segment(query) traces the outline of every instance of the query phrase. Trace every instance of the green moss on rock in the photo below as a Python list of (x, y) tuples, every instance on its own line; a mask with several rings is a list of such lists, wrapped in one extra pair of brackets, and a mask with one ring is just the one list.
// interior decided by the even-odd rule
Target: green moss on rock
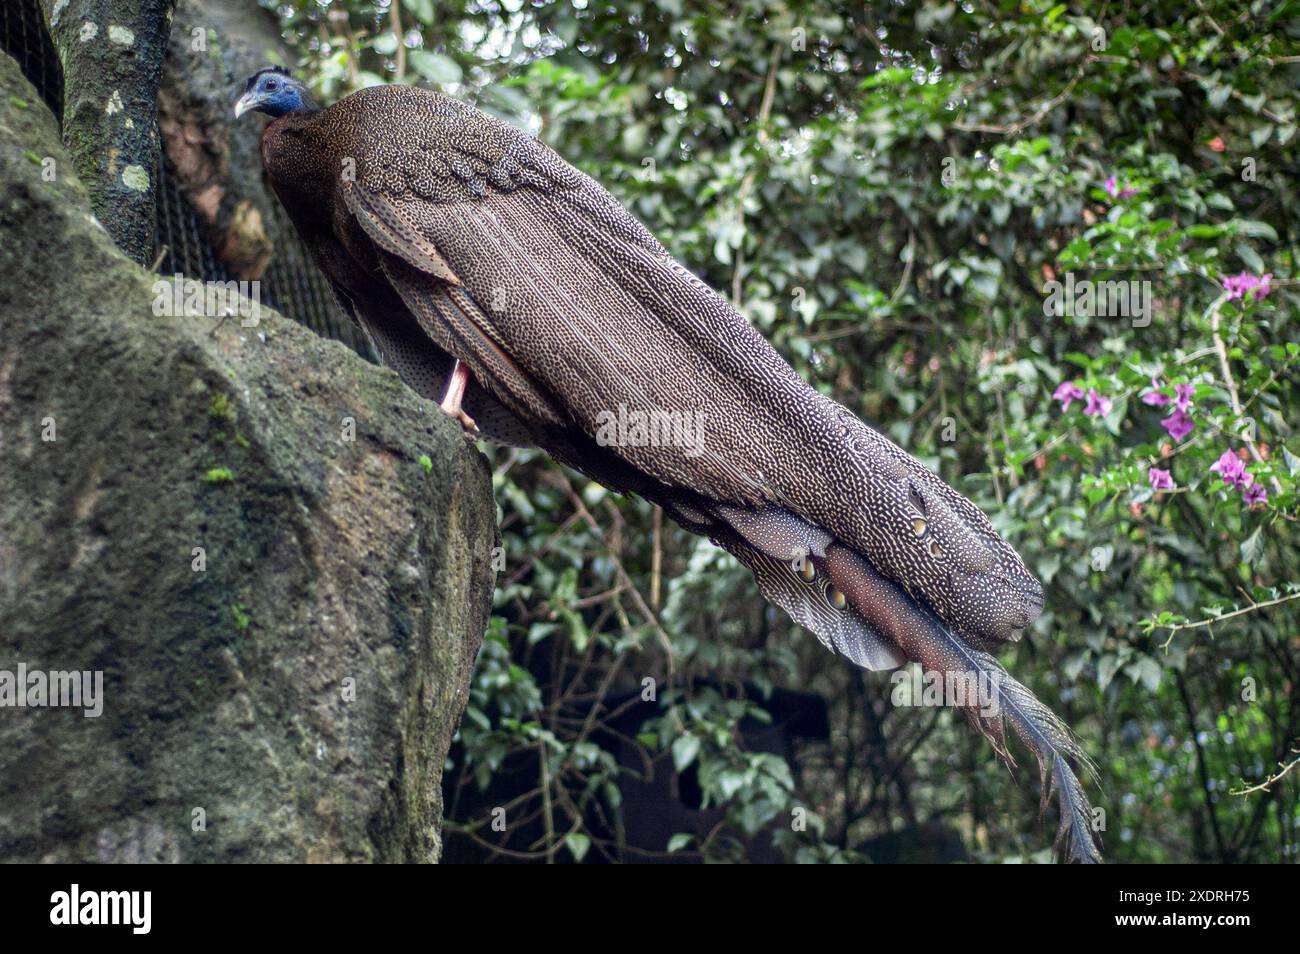
[[(442, 764), (467, 696), (469, 675), (489, 611), (495, 531), (489, 469), (452, 422), (386, 371), (268, 311), (255, 333), (232, 322), (154, 316), (151, 275), (124, 258), (92, 217), (48, 113), (8, 57), (0, 57), (0, 228), (25, 240), (0, 244), (6, 307), (0, 330), (0, 527), (0, 667), (103, 671), (105, 700), (100, 718), (58, 709), (6, 710), (0, 721), (0, 861), (430, 861), (438, 857)], [(56, 156), (61, 175), (46, 183), (26, 154)], [(340, 412), (356, 418), (357, 440), (345, 446), (336, 439)], [(212, 434), (238, 419), (239, 443), (212, 444)], [(239, 478), (214, 487), (195, 477), (224, 471)], [(58, 440), (42, 442), (40, 421), (56, 420)], [(194, 831), (196, 808), (207, 821)]]

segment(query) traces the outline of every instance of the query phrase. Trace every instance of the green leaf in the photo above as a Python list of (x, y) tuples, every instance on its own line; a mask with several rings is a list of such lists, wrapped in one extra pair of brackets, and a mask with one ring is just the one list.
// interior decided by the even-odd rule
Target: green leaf
[(1262, 238), (1270, 242), (1278, 242), (1278, 235), (1274, 227), (1262, 221), (1237, 219), (1232, 221), (1237, 234), (1254, 238)]
[(678, 773), (685, 771), (695, 760), (699, 752), (701, 743), (699, 738), (691, 734), (685, 734), (677, 738), (673, 743), (671, 748), (674, 767)]
[(1254, 566), (1264, 554), (1264, 540), (1262, 534), (1263, 529), (1261, 525), (1240, 544), (1240, 550), (1243, 562), (1249, 565)]
[(1235, 244), (1234, 249), (1237, 255), (1251, 272), (1258, 274), (1262, 274), (1266, 269), (1264, 262), (1251, 246), (1241, 242)]
[(423, 50), (411, 50), (408, 55), (408, 61), (414, 70), (425, 79), (440, 85), (451, 85), (460, 83), (463, 77), (463, 72), (459, 64), (447, 56)]
[(1154, 693), (1158, 690), (1163, 672), (1161, 665), (1154, 659), (1150, 657), (1142, 657), (1137, 663), (1135, 668), (1137, 678), (1149, 692)]
[(1110, 684), (1120, 667), (1120, 662), (1117, 656), (1113, 654), (1106, 654), (1101, 657), (1098, 666), (1098, 684), (1100, 689), (1104, 690)]
[(1300, 473), (1300, 457), (1291, 452), (1288, 448), (1284, 447), (1282, 449), (1283, 458), (1287, 468), (1289, 475), (1293, 477)]
[(745, 787), (748, 780), (747, 772), (729, 770), (721, 773), (718, 778), (718, 786), (723, 801), (728, 801), (738, 792)]
[(402, 5), (405, 10), (410, 13), (421, 23), (431, 26), (435, 21), (435, 13), (433, 0), (404, 0)]
[(588, 852), (591, 844), (590, 838), (587, 835), (580, 832), (571, 832), (566, 835), (564, 841), (565, 846), (572, 855), (575, 861), (581, 862)]
[(970, 284), (979, 297), (987, 301), (992, 301), (997, 297), (999, 285), (997, 276), (985, 273), (978, 273), (971, 279)]
[(695, 836), (688, 833), (675, 833), (670, 838), (667, 845), (667, 852), (673, 853), (687, 848), (693, 841)]

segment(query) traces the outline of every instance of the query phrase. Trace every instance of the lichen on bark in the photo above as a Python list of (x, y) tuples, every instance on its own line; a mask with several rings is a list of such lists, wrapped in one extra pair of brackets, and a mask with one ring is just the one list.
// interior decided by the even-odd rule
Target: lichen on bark
[(64, 80), (63, 141), (78, 174), (89, 194), (92, 209), (122, 251), (137, 263), (148, 264), (154, 253), (155, 209), (155, 162), (158, 146), (155, 118), (157, 93), (175, 0), (41, 0), (49, 31), (62, 64)]

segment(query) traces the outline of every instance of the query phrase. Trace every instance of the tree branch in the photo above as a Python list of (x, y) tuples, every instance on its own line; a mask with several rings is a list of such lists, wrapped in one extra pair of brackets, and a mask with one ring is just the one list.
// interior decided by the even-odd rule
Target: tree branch
[(63, 140), (79, 178), (87, 188), (94, 214), (122, 251), (139, 264), (147, 266), (154, 256), (155, 198), (155, 162), (158, 152), (156, 101), (175, 0), (41, 0), (51, 35), (64, 70)]

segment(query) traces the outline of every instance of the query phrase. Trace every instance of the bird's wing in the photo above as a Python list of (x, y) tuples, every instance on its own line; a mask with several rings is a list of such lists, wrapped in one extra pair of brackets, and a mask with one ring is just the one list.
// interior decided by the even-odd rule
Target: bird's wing
[[(329, 278), (329, 286), (337, 305), (365, 335), (371, 346), (385, 366), (392, 368), (407, 385), (424, 397), (436, 401), (442, 398), (455, 361), (450, 354), (430, 342), (428, 336), (397, 322), (375, 320), (335, 281)], [(518, 447), (531, 447), (536, 445), (531, 430), (476, 381), (469, 381), (461, 403), (484, 436), (503, 444)]]
[[(468, 362), (474, 375), (510, 409), (554, 427), (578, 430), (660, 484), (754, 516), (751, 535), (794, 515), (844, 543), (962, 632), (986, 640), (1016, 639), (1041, 608), (1041, 588), (977, 508), (901, 449), (803, 381), (742, 316), (680, 264), (600, 186), (539, 142), (462, 105), (415, 90), (371, 96), (357, 121), (357, 148), (369, 144), (355, 182), (346, 185), (347, 204), (378, 249), (390, 279), (435, 344)], [(392, 132), (415, 106), (427, 113), (410, 136)]]

